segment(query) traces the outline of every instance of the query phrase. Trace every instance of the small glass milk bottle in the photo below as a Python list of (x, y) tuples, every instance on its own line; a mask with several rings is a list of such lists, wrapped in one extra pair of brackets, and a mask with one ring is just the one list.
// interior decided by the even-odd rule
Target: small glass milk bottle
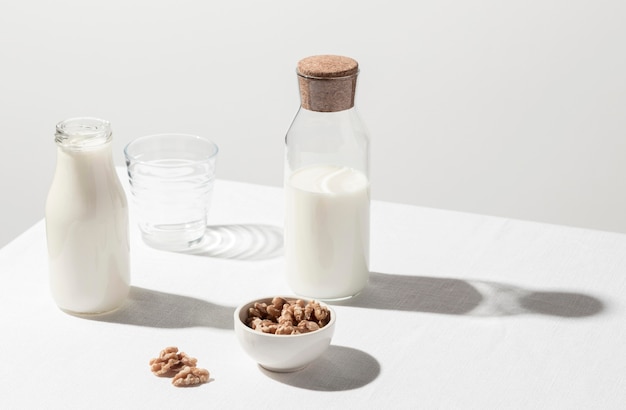
[(301, 100), (301, 105), (286, 135), (285, 189), (286, 193), (285, 244), (286, 275), (289, 286), (298, 295), (325, 300), (339, 300), (349, 298), (357, 294), (366, 286), (369, 275), (369, 235), (370, 213), (369, 156), (369, 136), (353, 105), (359, 64), (353, 59), (341, 56), (323, 55), (305, 58), (298, 63), (297, 70)]
[(114, 167), (112, 156), (112, 134), (109, 122), (93, 118), (74, 118), (59, 123), (56, 127), (57, 162), (53, 180), (47, 199), (45, 212), (51, 294), (59, 308), (70, 313), (83, 314), (92, 314), (108, 312), (121, 306), (129, 293), (130, 285), (128, 209), (126, 197)]

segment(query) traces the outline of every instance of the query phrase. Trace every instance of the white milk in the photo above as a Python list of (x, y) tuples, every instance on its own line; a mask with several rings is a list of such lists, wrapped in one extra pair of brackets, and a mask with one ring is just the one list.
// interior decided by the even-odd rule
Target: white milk
[(65, 149), (59, 145), (56, 171), (46, 202), (46, 226), (48, 246), (50, 283), (53, 298), (61, 309), (76, 313), (98, 313), (110, 311), (120, 306), (128, 295), (130, 283), (128, 220), (128, 210), (126, 197), (115, 171), (111, 155), (111, 141), (85, 150)]
[(351, 168), (328, 165), (321, 165), (297, 170), (289, 178), (286, 185), (285, 251), (287, 280), (293, 291), (300, 295), (329, 300), (347, 298), (359, 293), (367, 283), (369, 272), (369, 211), (370, 203), (368, 179), (364, 174)]

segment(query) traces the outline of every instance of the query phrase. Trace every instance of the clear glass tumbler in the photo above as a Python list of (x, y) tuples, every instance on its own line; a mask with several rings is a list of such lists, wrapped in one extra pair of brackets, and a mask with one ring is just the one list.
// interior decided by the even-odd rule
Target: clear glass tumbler
[(131, 189), (136, 210), (135, 214), (144, 242), (154, 248), (173, 251), (181, 251), (192, 250), (202, 245), (212, 196), (218, 147), (214, 142), (200, 136), (184, 134), (157, 134), (138, 138), (128, 144), (124, 150)]

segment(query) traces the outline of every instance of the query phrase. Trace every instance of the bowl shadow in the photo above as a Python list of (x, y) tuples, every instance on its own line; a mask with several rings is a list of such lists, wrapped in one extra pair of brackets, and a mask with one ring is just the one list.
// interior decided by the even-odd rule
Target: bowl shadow
[(375, 358), (364, 352), (350, 347), (331, 345), (321, 357), (300, 371), (289, 373), (278, 373), (267, 370), (259, 366), (260, 371), (270, 378), (281, 383), (298, 388), (317, 391), (344, 391), (360, 388), (374, 381), (380, 374), (381, 366)]

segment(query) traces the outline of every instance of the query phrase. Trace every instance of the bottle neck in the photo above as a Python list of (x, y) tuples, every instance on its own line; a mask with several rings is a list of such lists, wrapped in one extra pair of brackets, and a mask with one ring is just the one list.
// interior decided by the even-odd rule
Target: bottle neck
[(112, 139), (112, 133), (110, 123), (107, 121), (95, 118), (82, 117), (84, 118), (74, 118), (63, 121), (56, 125), (55, 141), (58, 147), (65, 151), (72, 151), (77, 152), (99, 150), (109, 146)]
[(299, 74), (298, 77), (301, 101), (301, 107), (308, 110), (319, 112), (336, 112), (351, 109), (354, 105), (357, 78), (357, 74), (343, 77), (323, 78), (313, 78), (304, 76)]

